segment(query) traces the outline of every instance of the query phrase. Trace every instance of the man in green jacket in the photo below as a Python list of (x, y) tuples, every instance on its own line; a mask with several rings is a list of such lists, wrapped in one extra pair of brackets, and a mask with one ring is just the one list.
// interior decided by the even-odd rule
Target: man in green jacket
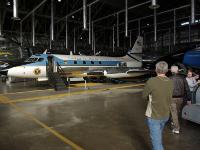
[(148, 100), (148, 104), (145, 115), (146, 115), (147, 119), (148, 126), (150, 131), (150, 135), (153, 147), (153, 150), (163, 150), (162, 139), (162, 133), (165, 125), (169, 118), (170, 112), (170, 105), (172, 101), (173, 87), (173, 82), (165, 75), (168, 71), (168, 65), (166, 62), (162, 61), (156, 64), (156, 70), (157, 76), (152, 78), (148, 80), (145, 86), (143, 93), (143, 99)]

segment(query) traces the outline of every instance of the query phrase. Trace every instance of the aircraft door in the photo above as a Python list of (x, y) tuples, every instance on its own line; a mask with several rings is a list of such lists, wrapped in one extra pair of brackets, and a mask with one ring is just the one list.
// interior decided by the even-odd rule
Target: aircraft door
[(119, 67), (127, 67), (127, 63), (125, 62), (120, 62), (119, 65)]
[(47, 72), (54, 72), (54, 60), (53, 56), (48, 56), (47, 58), (48, 62), (47, 67)]

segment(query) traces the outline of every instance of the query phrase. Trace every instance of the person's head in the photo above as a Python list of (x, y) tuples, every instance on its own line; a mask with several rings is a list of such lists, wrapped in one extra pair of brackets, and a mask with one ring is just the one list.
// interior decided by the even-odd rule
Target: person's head
[(193, 74), (192, 72), (193, 71), (189, 69), (187, 75), (188, 78), (191, 78)]
[(161, 61), (157, 63), (156, 66), (156, 73), (159, 74), (166, 74), (168, 71), (168, 65), (165, 61)]
[(171, 66), (171, 73), (174, 74), (172, 73), (177, 74), (178, 74), (178, 66)]

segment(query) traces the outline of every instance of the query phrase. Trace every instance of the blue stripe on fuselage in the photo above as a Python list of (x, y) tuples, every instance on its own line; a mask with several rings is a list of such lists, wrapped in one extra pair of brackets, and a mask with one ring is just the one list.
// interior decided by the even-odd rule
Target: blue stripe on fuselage
[[(62, 61), (57, 61), (59, 65), (64, 66), (116, 66), (121, 62), (119, 61), (84, 61), (85, 63), (84, 65), (83, 61), (78, 61), (70, 60), (64, 61), (60, 60)], [(28, 64), (25, 66), (46, 66), (47, 62), (48, 61), (41, 61), (43, 62), (37, 62)], [(76, 61), (76, 65), (75, 63)]]
[[(58, 63), (59, 65), (64, 66), (117, 66), (122, 61), (110, 61), (102, 60), (104, 61), (98, 60), (98, 61), (96, 60), (92, 61), (94, 60), (89, 61), (91, 60), (63, 60), (58, 58), (54, 56), (54, 61)], [(46, 54), (45, 57), (42, 55), (40, 55), (36, 56), (38, 55), (34, 56), (38, 58), (43, 58), (44, 60), (40, 62), (31, 63), (26, 65), (27, 66), (46, 66), (47, 62), (47, 58)]]
[(120, 61), (92, 61), (76, 60), (66, 60), (68, 61), (58, 60), (60, 61), (56, 61), (62, 66), (64, 65), (65, 66), (118, 66), (116, 65), (120, 63)]

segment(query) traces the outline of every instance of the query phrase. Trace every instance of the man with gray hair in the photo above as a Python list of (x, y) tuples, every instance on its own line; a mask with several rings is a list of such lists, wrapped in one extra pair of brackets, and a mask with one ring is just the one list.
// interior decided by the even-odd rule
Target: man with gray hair
[(143, 98), (148, 101), (148, 103), (145, 115), (147, 117), (147, 121), (150, 132), (150, 135), (153, 147), (153, 150), (163, 150), (162, 137), (162, 133), (165, 125), (169, 118), (170, 112), (170, 105), (172, 100), (173, 86), (173, 82), (165, 75), (168, 71), (168, 65), (166, 62), (162, 61), (156, 64), (156, 70), (157, 76), (152, 78), (148, 80), (146, 84), (143, 93)]
[(178, 66), (171, 66), (171, 70), (172, 76), (168, 77), (173, 81), (174, 90), (173, 91), (173, 96), (171, 105), (170, 110), (171, 110), (172, 122), (173, 128), (172, 132), (178, 134), (180, 133), (180, 130), (179, 117), (181, 113), (181, 109), (183, 104), (183, 100), (191, 101), (191, 95), (188, 84), (185, 78), (182, 76), (178, 74)]
[(178, 74), (178, 66), (171, 66), (171, 72), (177, 74)]

